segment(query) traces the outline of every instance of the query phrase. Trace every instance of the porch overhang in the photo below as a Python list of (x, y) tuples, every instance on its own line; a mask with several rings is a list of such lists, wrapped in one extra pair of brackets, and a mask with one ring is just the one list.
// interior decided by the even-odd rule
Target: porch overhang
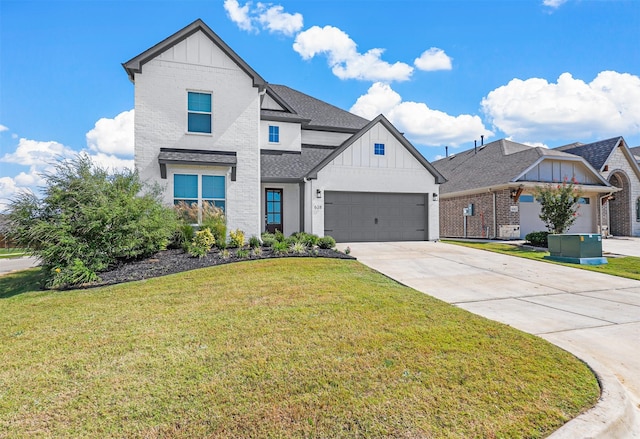
[(227, 167), (231, 168), (231, 181), (236, 181), (236, 177), (237, 157), (236, 152), (204, 150), (200, 150), (173, 148), (161, 148), (158, 157), (158, 161), (160, 168), (161, 178), (166, 180), (167, 176), (166, 168), (167, 164), (178, 165), (215, 166)]

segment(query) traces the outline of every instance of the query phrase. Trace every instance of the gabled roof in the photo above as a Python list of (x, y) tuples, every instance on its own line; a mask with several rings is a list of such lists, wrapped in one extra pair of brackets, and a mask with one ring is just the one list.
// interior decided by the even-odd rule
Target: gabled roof
[(623, 140), (622, 137), (615, 137), (613, 138), (604, 140), (588, 144), (576, 143), (555, 148), (555, 150), (561, 151), (582, 157), (592, 165), (596, 170), (601, 171), (613, 151), (619, 144)]
[(140, 54), (128, 61), (122, 64), (132, 82), (135, 82), (135, 74), (141, 72), (144, 64), (156, 57), (171, 47), (179, 43), (200, 30), (246, 73), (246, 74), (252, 78), (254, 87), (263, 88), (267, 82), (255, 71), (234, 51), (199, 18), (187, 26)]
[(326, 166), (373, 127), (378, 123), (380, 123), (408, 150), (435, 178), (436, 184), (443, 184), (446, 180), (434, 166), (426, 160), (414, 146), (381, 114), (370, 122), (355, 134), (348, 139), (340, 146), (334, 150), (311, 170), (307, 174), (307, 178), (317, 178), (317, 173)]
[(559, 151), (540, 147), (533, 147), (503, 139), (472, 149), (432, 162), (434, 167), (447, 178), (447, 182), (440, 187), (440, 194), (446, 194), (488, 188), (496, 188), (514, 182), (542, 159), (549, 158), (584, 162), (581, 158), (576, 156)]
[(633, 154), (636, 159), (637, 162), (640, 162), (640, 146), (637, 147), (629, 148), (631, 153)]
[[(308, 121), (303, 128), (307, 129), (326, 130), (351, 133), (355, 133), (365, 126), (369, 121), (361, 117), (298, 91), (283, 85), (268, 84), (268, 93), (282, 105), (300, 118)], [(262, 110), (261, 113), (274, 118), (279, 113), (285, 117), (289, 117), (287, 112), (280, 112), (272, 110)]]

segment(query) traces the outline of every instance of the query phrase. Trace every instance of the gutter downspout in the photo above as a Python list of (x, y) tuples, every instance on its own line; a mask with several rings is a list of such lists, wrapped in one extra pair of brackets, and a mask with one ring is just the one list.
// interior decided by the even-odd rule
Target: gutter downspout
[[(601, 237), (608, 238), (609, 230), (609, 224), (607, 224), (607, 236), (603, 236), (602, 229), (604, 225), (603, 222), (603, 200), (606, 199), (608, 203), (608, 198), (612, 196), (615, 192), (609, 192), (608, 194), (600, 196), (599, 199), (600, 203), (599, 204), (599, 210), (600, 216), (599, 220), (600, 224), (600, 233)], [(608, 218), (609, 220), (610, 222), (610, 218)]]
[(493, 238), (491, 239), (497, 239), (497, 199), (496, 192), (492, 192), (493, 198)]

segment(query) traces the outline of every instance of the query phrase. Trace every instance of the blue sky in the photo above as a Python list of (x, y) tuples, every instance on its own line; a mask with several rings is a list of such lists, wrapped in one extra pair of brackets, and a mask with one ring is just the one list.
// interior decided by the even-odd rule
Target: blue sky
[(371, 119), (383, 112), (430, 161), (441, 157), (447, 144), (452, 152), (467, 149), (484, 134), (486, 142), (506, 137), (521, 143), (553, 147), (576, 141), (587, 142), (622, 135), (632, 147), (640, 144), (640, 2), (636, 0), (395, 0), (319, 0), (262, 2), (239, 0), (126, 1), (110, 0), (0, 0), (0, 207), (20, 189), (34, 189), (43, 183), (41, 175), (56, 158), (86, 152), (107, 167), (132, 166), (134, 89), (120, 65), (200, 17), (268, 82), (286, 85)]

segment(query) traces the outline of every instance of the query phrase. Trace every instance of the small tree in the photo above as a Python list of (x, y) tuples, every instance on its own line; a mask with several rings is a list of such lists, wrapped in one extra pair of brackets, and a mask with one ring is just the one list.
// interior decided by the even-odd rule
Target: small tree
[(577, 212), (579, 208), (579, 200), (581, 195), (577, 188), (575, 179), (569, 180), (565, 178), (561, 184), (554, 185), (550, 184), (543, 187), (537, 187), (535, 193), (537, 201), (541, 204), (541, 209), (540, 218), (545, 224), (549, 232), (556, 234), (564, 233), (574, 223), (577, 218)]
[(73, 160), (60, 161), (55, 165), (54, 172), (42, 175), (46, 182), (43, 199), (29, 192), (19, 193), (9, 204), (9, 217), (11, 236), (17, 244), (28, 249), (42, 261), (47, 286), (56, 288), (96, 280), (98, 273), (119, 262), (151, 255), (161, 249), (165, 248), (176, 229), (176, 214), (172, 208), (161, 206), (159, 188), (146, 188), (134, 171), (127, 170), (111, 174), (101, 167), (94, 165), (88, 155), (78, 155)]

